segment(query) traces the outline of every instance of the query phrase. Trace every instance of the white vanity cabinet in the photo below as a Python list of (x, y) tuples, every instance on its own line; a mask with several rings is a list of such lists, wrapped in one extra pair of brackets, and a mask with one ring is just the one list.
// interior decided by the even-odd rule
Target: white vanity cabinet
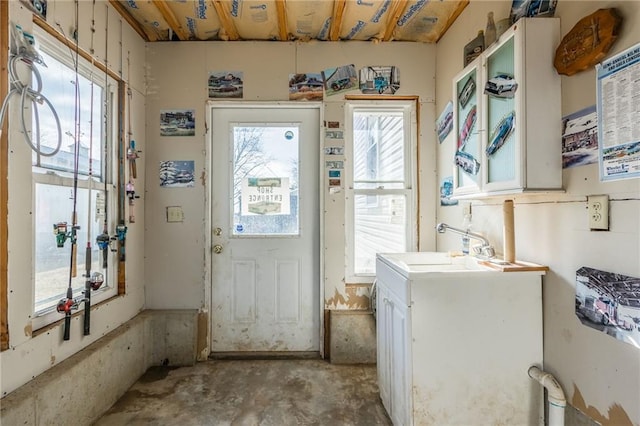
[[(561, 140), (562, 136), (561, 109), (561, 80), (553, 65), (555, 50), (560, 40), (559, 18), (521, 18), (493, 44), (454, 78), (453, 83), (455, 157), (454, 162), (454, 197), (485, 195), (562, 190)], [(473, 92), (469, 89), (472, 79), (476, 83)]]
[[(502, 424), (543, 425), (543, 389), (538, 383), (529, 378), (527, 371), (531, 365), (542, 366), (542, 271), (516, 272), (501, 272), (478, 266), (472, 258), (451, 259), (442, 253), (408, 253), (404, 254), (379, 254), (377, 260), (377, 299), (378, 377), (381, 399), (394, 425), (487, 425)], [(420, 257), (426, 258), (425, 263), (416, 263)]]

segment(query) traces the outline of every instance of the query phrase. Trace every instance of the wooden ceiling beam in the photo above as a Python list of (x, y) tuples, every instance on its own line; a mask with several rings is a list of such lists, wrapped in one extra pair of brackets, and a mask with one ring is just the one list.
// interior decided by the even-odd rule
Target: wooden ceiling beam
[(147, 33), (142, 25), (137, 22), (128, 11), (118, 0), (108, 0), (111, 5), (122, 17), (144, 40), (148, 42), (153, 41), (157, 41), (157, 37), (155, 34), (151, 34)]
[(392, 37), (398, 21), (400, 17), (405, 11), (409, 4), (406, 0), (394, 0), (389, 9), (389, 13), (386, 27), (383, 34), (381, 38), (384, 41), (390, 41)]
[(213, 0), (213, 4), (222, 26), (222, 28), (227, 35), (229, 40), (234, 41), (239, 40), (239, 35), (228, 10), (222, 0)]
[(329, 41), (335, 41), (339, 40), (340, 35), (341, 31), (344, 12), (346, 5), (346, 0), (335, 0), (334, 5), (332, 17), (332, 22), (330, 32)]
[(156, 7), (172, 30), (178, 37), (181, 41), (185, 41), (190, 39), (189, 34), (178, 20), (173, 12), (170, 8), (165, 0), (157, 0), (152, 3)]
[(278, 23), (279, 36), (281, 41), (287, 41), (289, 37), (288, 38), (288, 33), (286, 11), (286, 0), (276, 0), (276, 7), (277, 11)]

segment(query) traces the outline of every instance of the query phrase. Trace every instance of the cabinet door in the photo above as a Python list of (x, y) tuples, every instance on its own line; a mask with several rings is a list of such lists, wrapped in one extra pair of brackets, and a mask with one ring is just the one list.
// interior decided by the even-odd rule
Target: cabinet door
[(391, 390), (391, 361), (390, 354), (392, 342), (391, 341), (391, 320), (388, 290), (384, 287), (384, 283), (379, 279), (377, 285), (376, 318), (377, 340), (377, 373), (380, 396), (384, 406), (390, 416), (391, 414), (391, 402), (390, 398)]
[(479, 127), (481, 122), (480, 117), (481, 108), (479, 104), (481, 99), (481, 86), (479, 61), (475, 61), (454, 78), (454, 89), (453, 100), (454, 104), (453, 130), (456, 147), (454, 155), (454, 195), (462, 195), (478, 192), (481, 184), (481, 141)]
[(522, 76), (516, 60), (517, 31), (510, 31), (504, 35), (499, 44), (488, 51), (484, 57), (484, 77), (483, 86), (484, 116), (486, 131), (482, 155), (484, 159), (485, 169), (483, 174), (484, 188), (488, 192), (522, 187), (521, 176), (522, 167), (520, 137), (520, 127), (526, 123), (519, 107), (524, 90), (522, 86)]
[(411, 393), (411, 377), (412, 371), (410, 363), (410, 343), (408, 339), (409, 333), (408, 326), (409, 328), (408, 320), (409, 308), (397, 299), (390, 297), (389, 299), (391, 327), (391, 350), (390, 354), (391, 358), (391, 411), (390, 415), (394, 425), (411, 425), (412, 406)]

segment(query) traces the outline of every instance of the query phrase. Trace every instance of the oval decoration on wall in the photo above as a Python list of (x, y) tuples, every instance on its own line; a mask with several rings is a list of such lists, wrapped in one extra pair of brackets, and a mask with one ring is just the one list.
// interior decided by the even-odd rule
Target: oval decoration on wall
[(604, 58), (617, 38), (622, 19), (614, 8), (601, 9), (581, 19), (564, 37), (556, 50), (554, 66), (559, 74), (570, 76), (594, 66)]

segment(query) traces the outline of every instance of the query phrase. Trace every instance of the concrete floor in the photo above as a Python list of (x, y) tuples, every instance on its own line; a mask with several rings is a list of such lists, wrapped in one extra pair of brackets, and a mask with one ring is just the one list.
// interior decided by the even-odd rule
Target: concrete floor
[(179, 426), (226, 425), (275, 425), (279, 426), (300, 425), (369, 425), (392, 425), (379, 398), (375, 365), (360, 365), (356, 366), (334, 365), (322, 360), (309, 359), (305, 360), (215, 360), (199, 363), (192, 367), (156, 367), (149, 369), (106, 414), (96, 422), (95, 426), (147, 425)]

